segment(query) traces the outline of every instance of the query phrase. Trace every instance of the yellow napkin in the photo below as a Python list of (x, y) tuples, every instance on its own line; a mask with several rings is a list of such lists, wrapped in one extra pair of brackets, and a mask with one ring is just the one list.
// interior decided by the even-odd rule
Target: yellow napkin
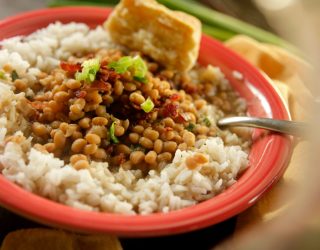
[[(258, 42), (246, 36), (239, 35), (226, 42), (226, 46), (242, 56), (252, 64), (259, 68), (266, 76), (283, 97), (286, 102), (291, 114), (292, 120), (303, 120), (307, 119), (307, 101), (312, 100), (312, 96), (306, 84), (308, 81), (308, 73), (311, 69), (310, 65), (301, 59), (278, 47)], [(274, 219), (284, 213), (290, 204), (290, 195), (288, 195), (288, 190), (302, 182), (302, 177), (304, 176), (303, 169), (299, 163), (304, 160), (307, 150), (308, 143), (303, 141), (297, 141), (292, 157), (291, 161), (286, 172), (280, 182), (274, 186), (272, 190), (265, 195), (258, 203), (243, 213), (238, 217), (237, 224), (236, 233), (244, 231), (254, 225)]]

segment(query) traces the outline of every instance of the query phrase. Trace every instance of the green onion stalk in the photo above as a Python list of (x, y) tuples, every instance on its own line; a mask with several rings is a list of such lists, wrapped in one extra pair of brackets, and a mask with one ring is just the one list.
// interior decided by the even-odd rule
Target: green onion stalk
[[(300, 54), (299, 50), (293, 45), (274, 34), (252, 25), (209, 8), (198, 2), (193, 0), (158, 0), (158, 2), (172, 9), (186, 12), (198, 18), (203, 23), (203, 32), (213, 37), (222, 41), (225, 41), (238, 34), (243, 34), (253, 38), (261, 42), (273, 44), (286, 49), (296, 54)], [(120, 1), (116, 0), (53, 0), (50, 5), (52, 7), (60, 6), (77, 5), (115, 6)]]

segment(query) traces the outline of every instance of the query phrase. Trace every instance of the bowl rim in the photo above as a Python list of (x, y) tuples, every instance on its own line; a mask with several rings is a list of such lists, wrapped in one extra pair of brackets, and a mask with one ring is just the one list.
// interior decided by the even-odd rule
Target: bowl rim
[[(230, 201), (230, 194), (233, 190), (228, 189), (219, 195), (209, 200), (190, 207), (167, 213), (157, 213), (149, 215), (133, 215), (135, 216), (84, 211), (63, 205), (31, 193), (6, 179), (0, 173), (0, 204), (4, 207), (30, 219), (49, 225), (81, 232), (110, 233), (125, 236), (140, 237), (173, 234), (190, 231), (218, 223), (243, 211), (255, 203), (273, 184), (277, 182), (285, 170), (293, 150), (293, 142), (292, 137), (277, 134), (273, 134), (269, 137), (274, 146), (279, 148), (279, 153), (282, 157), (277, 157), (268, 164), (275, 164), (269, 171), (265, 171), (259, 178), (251, 180), (251, 185), (236, 191), (237, 196), (234, 196)], [(99, 7), (59, 7), (61, 8), (44, 9), (23, 13), (0, 21), (0, 30), (4, 27), (12, 26), (26, 19), (30, 19), (45, 18), (46, 15), (51, 15), (65, 13), (93, 12), (98, 15), (109, 15), (112, 9)], [(253, 66), (238, 55), (227, 48), (219, 42), (203, 34), (201, 42), (207, 42), (223, 51), (228, 56), (233, 58), (238, 61), (262, 82), (264, 83), (264, 87), (274, 98), (277, 103), (278, 112), (283, 119), (290, 119), (289, 112), (276, 91), (265, 77)]]

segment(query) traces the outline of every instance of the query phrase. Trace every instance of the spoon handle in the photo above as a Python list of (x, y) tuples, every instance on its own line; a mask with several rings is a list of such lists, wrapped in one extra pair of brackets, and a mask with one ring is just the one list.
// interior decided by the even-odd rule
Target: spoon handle
[(307, 132), (309, 127), (310, 126), (303, 122), (290, 121), (284, 120), (279, 120), (267, 118), (245, 117), (229, 117), (218, 120), (218, 126), (223, 127), (237, 126), (241, 126), (267, 129), (273, 131), (300, 137), (304, 137)]

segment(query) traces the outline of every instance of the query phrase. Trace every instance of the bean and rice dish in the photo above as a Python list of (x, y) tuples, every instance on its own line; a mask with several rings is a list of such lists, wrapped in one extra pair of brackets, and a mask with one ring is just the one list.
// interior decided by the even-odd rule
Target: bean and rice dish
[(236, 181), (238, 175), (247, 167), (251, 133), (243, 130), (233, 131), (218, 129), (216, 120), (229, 115), (246, 115), (246, 104), (232, 89), (224, 75), (218, 67), (197, 65), (186, 74), (167, 69), (138, 51), (130, 51), (111, 42), (106, 31), (101, 27), (91, 30), (85, 24), (73, 23), (67, 24), (55, 23), (28, 36), (11, 38), (1, 42), (0, 59), (0, 171), (4, 177), (33, 193), (70, 206), (86, 210), (130, 214), (148, 214), (156, 212), (166, 212), (193, 205), (217, 195)]

